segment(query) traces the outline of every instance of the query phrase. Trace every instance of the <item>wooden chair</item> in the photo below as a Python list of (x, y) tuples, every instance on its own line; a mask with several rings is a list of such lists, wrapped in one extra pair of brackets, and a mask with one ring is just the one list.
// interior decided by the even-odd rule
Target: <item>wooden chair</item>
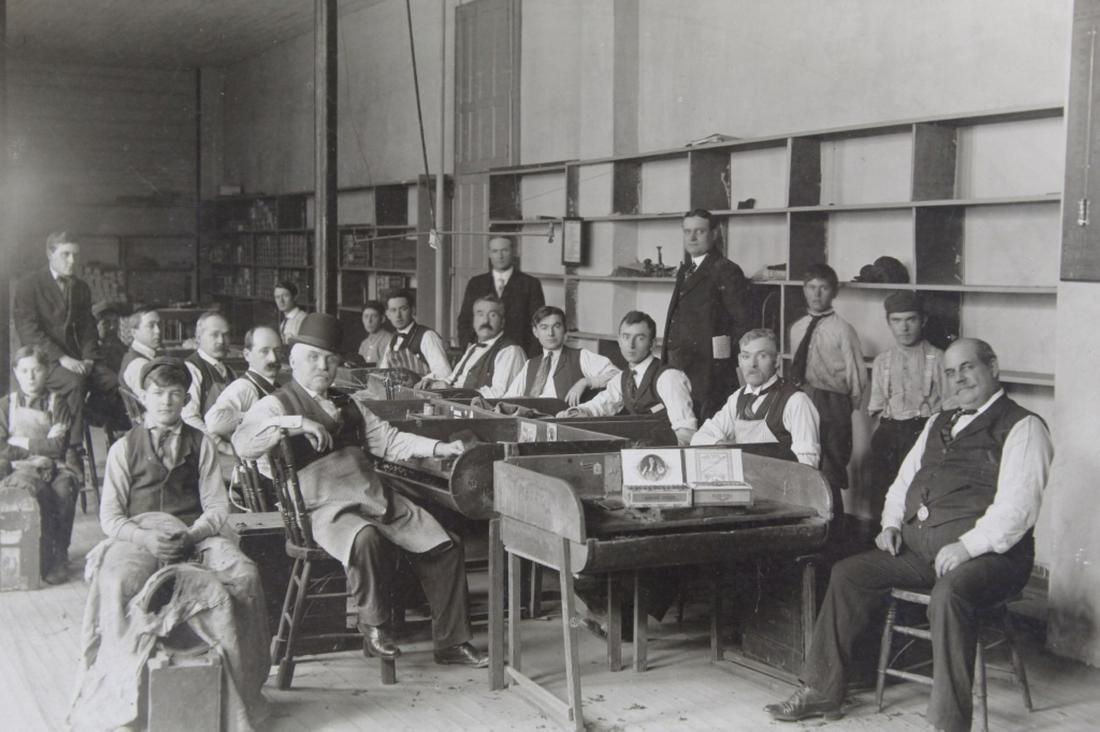
[[(886, 677), (890, 676), (928, 685), (932, 685), (932, 676), (913, 671), (931, 664), (930, 660), (918, 662), (904, 668), (894, 668), (893, 664), (917, 639), (931, 641), (931, 632), (927, 624), (916, 626), (897, 624), (898, 603), (908, 603), (928, 607), (931, 595), (926, 592), (899, 588), (892, 589), (882, 637), (876, 688), (876, 702), (879, 712), (883, 710), (883, 697)], [(974, 677), (974, 691), (977, 697), (978, 728), (983, 732), (988, 732), (988, 719), (985, 653), (995, 647), (1005, 643), (1010, 651), (1014, 675), (1021, 688), (1025, 708), (1030, 713), (1033, 709), (1025, 668), (1015, 643), (1015, 635), (1006, 600), (979, 614), (978, 641), (976, 649)], [(892, 641), (894, 633), (911, 638), (891, 657)], [(988, 631), (996, 628), (1000, 637), (987, 644), (982, 641), (983, 630)]]
[[(236, 508), (243, 512), (253, 513), (268, 512), (274, 510), (269, 495), (269, 483), (260, 473), (255, 461), (244, 460), (237, 456), (235, 468), (229, 491), (230, 500)], [(241, 503), (235, 497), (239, 493)]]
[[(76, 448), (76, 454), (81, 464), (83, 476), (83, 481), (79, 493), (79, 500), (82, 513), (87, 513), (88, 494), (93, 494), (93, 505), (98, 512), (99, 500), (99, 478), (96, 465), (96, 460), (91, 431), (92, 421), (87, 396), (85, 402), (85, 415), (82, 444)], [(105, 434), (108, 447), (116, 441), (119, 436), (111, 426), (110, 420), (103, 420), (102, 426), (97, 420), (97, 426), (101, 426)]]
[(138, 396), (126, 386), (120, 383), (119, 386), (119, 393), (122, 399), (127, 415), (133, 425), (137, 425), (143, 421), (145, 409)]
[[(306, 625), (324, 617), (339, 616), (342, 624), (353, 612), (347, 612), (346, 576), (342, 565), (316, 543), (313, 536), (310, 517), (306, 510), (290, 448), (284, 431), (283, 438), (269, 454), (277, 497), (277, 505), (287, 531), (286, 554), (295, 561), (287, 587), (276, 636), (272, 640), (272, 662), (278, 666), (276, 681), (277, 688), (284, 690), (291, 686), (295, 665), (295, 658), (307, 652), (329, 652), (342, 649), (349, 641), (362, 640), (361, 634), (355, 629), (309, 630)], [(396, 668), (394, 659), (381, 659), (382, 684), (396, 684)]]

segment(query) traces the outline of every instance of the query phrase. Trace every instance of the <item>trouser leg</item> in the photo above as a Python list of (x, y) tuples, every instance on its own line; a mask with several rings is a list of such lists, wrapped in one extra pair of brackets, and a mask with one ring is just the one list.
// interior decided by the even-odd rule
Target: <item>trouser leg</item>
[(147, 580), (159, 567), (158, 560), (144, 548), (130, 542), (115, 540), (107, 549), (95, 578), (99, 586), (98, 622), (101, 635), (106, 638), (121, 639), (128, 628), (127, 607), (131, 599), (140, 592)]
[(75, 475), (61, 468), (51, 483), (50, 487), (53, 499), (55, 513), (54, 534), (52, 538), (54, 547), (54, 558), (57, 563), (65, 563), (70, 544), (77, 500), (79, 492), (79, 485)]
[(69, 445), (78, 447), (83, 441), (83, 422), (84, 400), (87, 388), (87, 380), (85, 376), (78, 374), (63, 367), (59, 364), (55, 364), (47, 376), (45, 387), (63, 399), (68, 407), (73, 419), (69, 434)]
[(915, 419), (900, 421), (883, 419), (871, 436), (870, 450), (867, 457), (869, 467), (871, 515), (876, 518), (880, 517), (884, 506), (885, 494), (896, 477), (901, 464), (922, 430), (925, 420)]
[(932, 632), (933, 656), (933, 690), (929, 703), (927, 719), (933, 726), (953, 732), (966, 732), (970, 730), (973, 710), (972, 689), (977, 637), (977, 612), (1017, 594), (1026, 583), (1030, 574), (1031, 558), (1010, 555), (986, 554), (967, 561), (937, 581), (932, 590), (928, 614)]
[(428, 552), (408, 555), (431, 608), (434, 645), (436, 649), (442, 649), (468, 641), (471, 637), (468, 610), (468, 592), (463, 545), (460, 538), (448, 531), (451, 538), (450, 545), (442, 545)]
[(358, 622), (365, 625), (380, 626), (387, 624), (390, 616), (390, 603), (396, 555), (396, 549), (390, 541), (383, 537), (375, 526), (363, 526), (355, 537), (346, 568), (348, 590), (354, 599), (358, 610)]
[(883, 610), (893, 586), (930, 587), (934, 579), (934, 568), (913, 552), (904, 549), (897, 557), (876, 549), (847, 558), (834, 565), (823, 603), (815, 624), (812, 642), (804, 667), (803, 682), (839, 705), (843, 700), (854, 644), (866, 628)]
[(833, 496), (835, 517), (844, 516), (842, 490), (848, 486), (847, 468), (852, 452), (852, 437), (851, 400), (848, 395), (816, 389), (812, 391), (812, 401), (820, 415), (821, 464), (820, 468), (829, 483)]
[(93, 423), (109, 427), (116, 430), (127, 430), (130, 423), (128, 418), (118, 390), (119, 380), (118, 375), (100, 362), (95, 362), (89, 371), (86, 382), (90, 395), (88, 409), (94, 411), (96, 419)]

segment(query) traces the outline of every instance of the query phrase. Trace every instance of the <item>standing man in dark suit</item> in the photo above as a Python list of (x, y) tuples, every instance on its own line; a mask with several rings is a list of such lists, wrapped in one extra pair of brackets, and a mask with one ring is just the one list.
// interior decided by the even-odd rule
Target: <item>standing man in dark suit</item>
[(22, 345), (37, 346), (44, 350), (50, 362), (46, 388), (64, 400), (73, 418), (69, 436), (69, 445), (80, 446), (84, 423), (83, 407), (86, 394), (90, 388), (111, 416), (124, 413), (119, 400), (117, 375), (99, 361), (98, 333), (92, 311), (92, 298), (89, 286), (74, 275), (81, 247), (68, 232), (60, 231), (48, 234), (46, 246), (48, 266), (23, 277), (17, 284), (13, 306), (14, 325)]
[(533, 314), (546, 303), (540, 281), (520, 271), (515, 261), (515, 244), (512, 238), (502, 235), (496, 235), (489, 239), (488, 250), (491, 271), (472, 277), (467, 285), (457, 324), (460, 344), (464, 347), (478, 340), (473, 325), (473, 305), (480, 297), (491, 294), (499, 298), (507, 315), (503, 330), (504, 336), (520, 346), (529, 357), (538, 351), (538, 343), (529, 325)]
[(717, 246), (720, 232), (717, 219), (706, 209), (693, 209), (683, 217), (684, 260), (678, 271), (664, 330), (663, 360), (671, 367), (685, 371), (690, 381), (696, 414), (700, 421), (713, 416), (737, 387), (735, 353), (741, 335), (750, 329), (748, 309), (748, 282), (741, 268), (718, 251)]

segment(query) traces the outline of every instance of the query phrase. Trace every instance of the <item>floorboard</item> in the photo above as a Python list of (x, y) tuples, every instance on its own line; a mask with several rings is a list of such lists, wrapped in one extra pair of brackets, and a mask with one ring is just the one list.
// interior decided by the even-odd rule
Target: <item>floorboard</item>
[[(274, 690), (274, 674), (266, 691), (273, 713), (263, 729), (277, 732), (387, 730), (554, 730), (560, 728), (515, 690), (489, 691), (487, 671), (438, 666), (432, 660), (430, 643), (422, 633), (402, 643), (404, 654), (397, 664), (398, 685), (382, 686), (377, 661), (352, 652), (315, 657), (299, 664), (291, 691)], [(788, 726), (770, 721), (762, 706), (790, 694), (791, 686), (727, 661), (710, 664), (705, 607), (690, 606), (684, 623), (651, 624), (650, 671), (607, 672), (603, 642), (587, 633), (580, 633), (582, 695), (588, 729), (597, 732), (688, 730), (821, 729), (821, 720)], [(76, 675), (81, 620), (86, 588), (80, 576), (84, 555), (101, 537), (93, 514), (78, 514), (71, 556), (72, 577), (67, 584), (31, 592), (0, 593), (0, 730), (62, 730)], [(1027, 715), (1017, 688), (1001, 674), (991, 673), (989, 684), (991, 730), (1094, 730), (1100, 715), (1100, 671), (1046, 654), (1036, 638), (1024, 637), (1024, 651), (1036, 712)], [(887, 688), (884, 713), (876, 713), (872, 691), (852, 695), (845, 718), (826, 726), (832, 732), (856, 732), (925, 730), (926, 687), (902, 683)], [(551, 616), (523, 621), (524, 671), (561, 696), (565, 691), (560, 617)], [(484, 626), (475, 628), (475, 642), (484, 649), (487, 642)], [(484, 595), (484, 583), (478, 577), (470, 583), (473, 595)], [(629, 662), (632, 646), (624, 646), (624, 662)]]

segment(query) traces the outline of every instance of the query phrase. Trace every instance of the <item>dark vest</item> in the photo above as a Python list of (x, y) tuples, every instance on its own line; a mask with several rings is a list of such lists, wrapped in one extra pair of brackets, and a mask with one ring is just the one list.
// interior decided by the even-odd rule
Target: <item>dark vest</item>
[[(364, 444), (362, 437), (363, 417), (358, 408), (347, 395), (331, 391), (326, 395), (339, 409), (338, 418), (334, 421), (297, 381), (292, 380), (286, 385), (273, 393), (288, 415), (301, 415), (322, 424), (333, 437), (333, 446), (329, 452), (348, 446), (360, 446)], [(310, 463), (329, 453), (322, 453), (313, 448), (305, 434), (288, 437), (295, 467), (300, 470)]]
[(193, 365), (199, 370), (201, 377), (199, 388), (199, 415), (205, 415), (225, 387), (237, 377), (229, 366), (224, 364), (227, 373), (224, 378), (219, 375), (218, 371), (195, 351), (184, 360)]
[(1017, 404), (1006, 396), (1002, 396), (946, 444), (941, 433), (955, 411), (941, 412), (934, 417), (921, 460), (921, 465), (906, 494), (904, 521), (914, 521), (922, 501), (931, 513), (925, 524), (932, 527), (960, 521), (960, 534), (970, 529), (992, 504), (996, 491), (1001, 457), (1005, 440), (1015, 424), (1032, 413)]
[(199, 464), (200, 450), (203, 437), (202, 433), (186, 424), (182, 424), (176, 466), (169, 471), (156, 454), (151, 431), (141, 423), (130, 430), (127, 437), (126, 454), (127, 465), (130, 473), (130, 486), (127, 514), (131, 517), (147, 512), (158, 511), (173, 515), (188, 525), (194, 522), (202, 513), (199, 489)]
[[(563, 399), (571, 387), (584, 376), (580, 364), (581, 350), (563, 345), (555, 370), (551, 376), (558, 398)], [(539, 356), (528, 360), (526, 370), (526, 378), (524, 392), (525, 396), (529, 393), (535, 382), (540, 364), (545, 355), (545, 351)]]
[(147, 356), (138, 352), (134, 348), (130, 347), (123, 356), (121, 362), (118, 374), (120, 381), (128, 366), (137, 358), (148, 360)]
[(502, 349), (518, 345), (506, 336), (502, 335), (474, 365), (469, 370), (461, 387), (468, 389), (478, 389), (492, 384), (495, 371), (495, 359)]
[(418, 323), (414, 322), (407, 335), (402, 340), (401, 333), (395, 333), (390, 349), (394, 351), (405, 350), (409, 351), (418, 356), (423, 357), (421, 347), (424, 336), (430, 329)]
[(634, 380), (631, 369), (623, 369), (621, 377), (621, 391), (623, 399), (623, 408), (619, 414), (634, 415), (645, 415), (654, 413), (653, 407), (663, 404), (657, 391), (656, 385), (660, 375), (670, 368), (658, 359), (654, 358), (643, 375), (641, 384), (637, 386), (632, 398), (628, 396), (628, 383)]
[[(793, 461), (798, 461), (792, 449), (793, 438), (783, 421), (784, 410), (791, 397), (800, 391), (799, 387), (780, 377), (766, 393), (763, 401), (753, 415), (754, 419), (764, 419), (769, 430), (777, 439), (777, 447), (766, 446), (755, 452)], [(743, 419), (739, 400), (737, 419)], [(754, 397), (750, 402), (755, 401)]]

